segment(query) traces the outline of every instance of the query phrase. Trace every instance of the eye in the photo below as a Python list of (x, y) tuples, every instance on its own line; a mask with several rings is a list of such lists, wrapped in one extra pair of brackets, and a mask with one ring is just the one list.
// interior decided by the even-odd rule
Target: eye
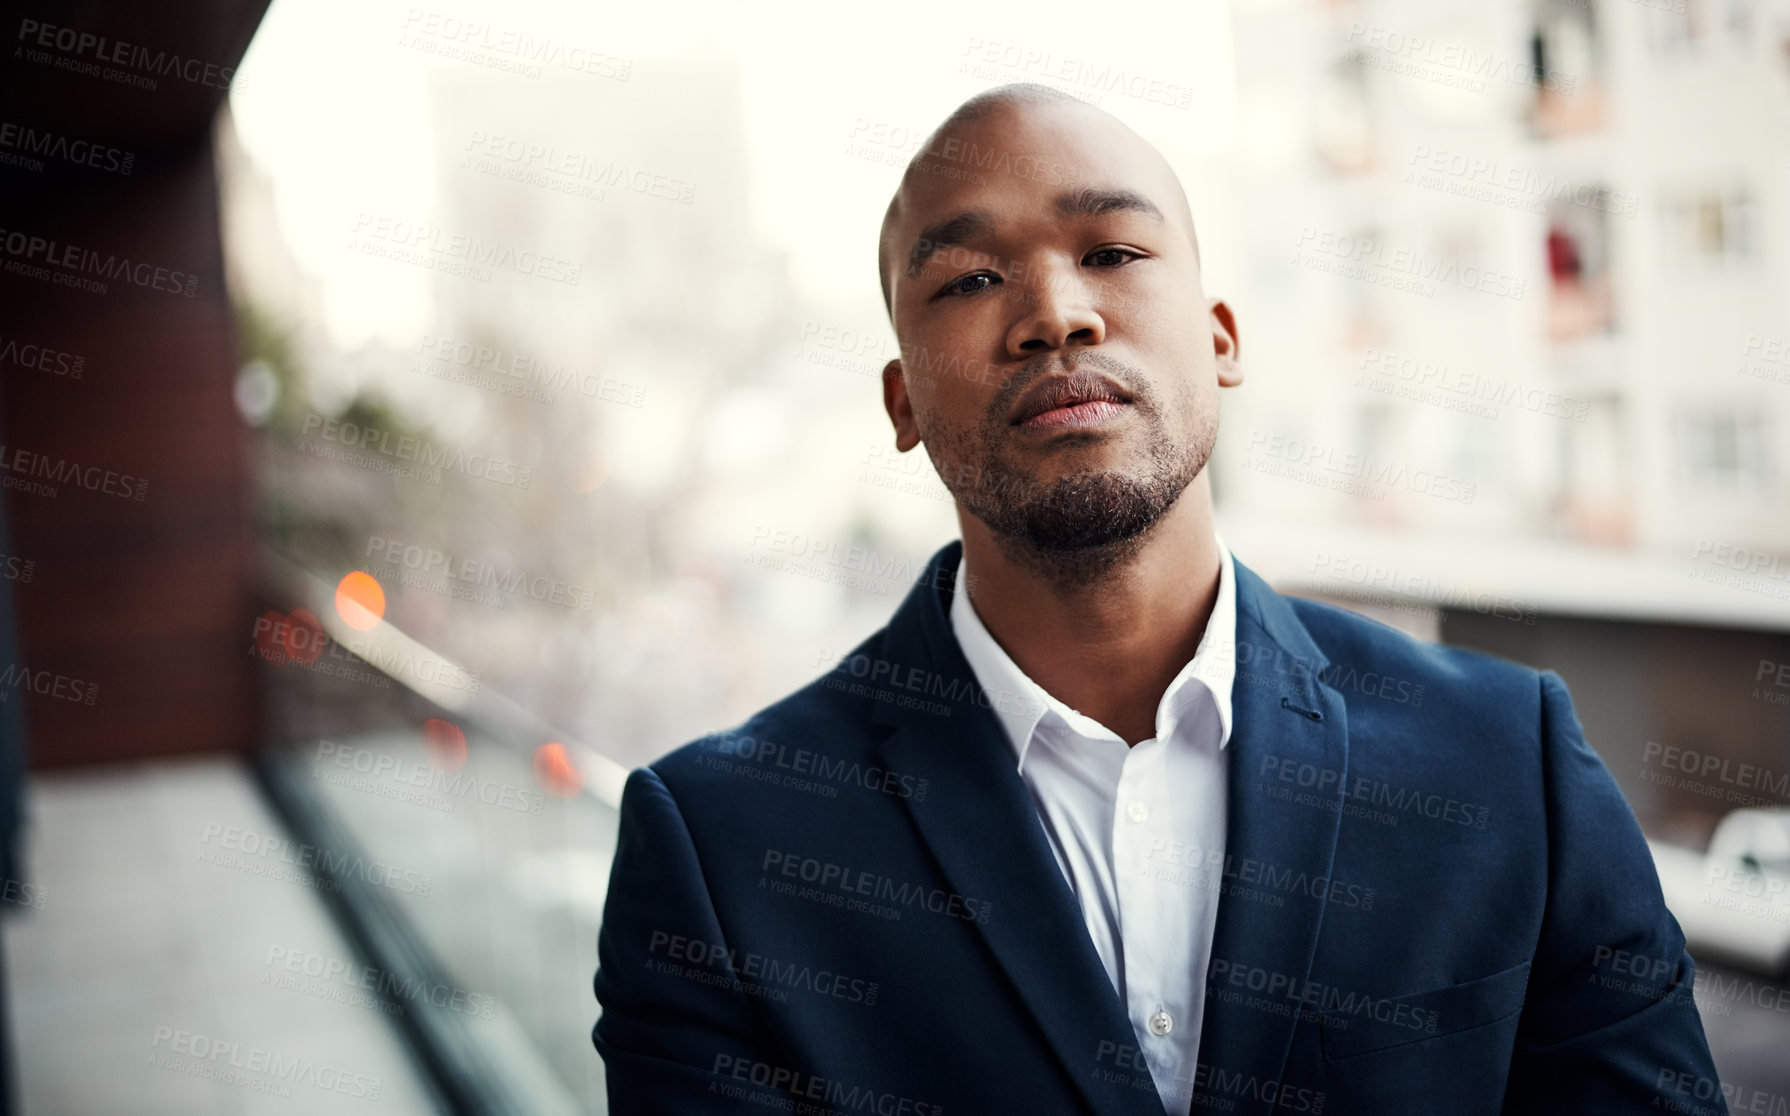
[(1089, 253), (1083, 262), (1098, 267), (1117, 267), (1136, 259), (1144, 258), (1141, 254), (1124, 248), (1114, 247), (1103, 247)]
[[(936, 297), (945, 297), (977, 294), (990, 289), (1000, 281), (1000, 277), (992, 272), (982, 271), (962, 276), (952, 281), (942, 288)], [(987, 280), (987, 284), (979, 283), (980, 280)]]

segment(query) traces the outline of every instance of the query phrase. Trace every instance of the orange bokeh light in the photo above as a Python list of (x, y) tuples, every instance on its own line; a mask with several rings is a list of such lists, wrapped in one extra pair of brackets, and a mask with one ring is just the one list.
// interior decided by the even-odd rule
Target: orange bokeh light
[(379, 582), (369, 574), (356, 569), (344, 576), (338, 584), (335, 599), (336, 610), (345, 624), (358, 631), (370, 631), (382, 620), (385, 608), (385, 594)]
[(467, 742), (461, 729), (452, 722), (437, 717), (424, 720), (422, 728), (424, 743), (434, 765), (438, 768), (451, 772), (459, 770), (464, 764), (467, 757)]
[(563, 745), (558, 742), (548, 742), (541, 745), (535, 753), (533, 767), (537, 779), (550, 793), (563, 797), (576, 795), (583, 787), (583, 775), (575, 766)]
[(278, 641), (286, 654), (292, 661), (304, 665), (314, 663), (321, 655), (325, 639), (322, 627), (316, 616), (304, 608), (296, 608), (286, 618), (287, 622), (278, 632)]

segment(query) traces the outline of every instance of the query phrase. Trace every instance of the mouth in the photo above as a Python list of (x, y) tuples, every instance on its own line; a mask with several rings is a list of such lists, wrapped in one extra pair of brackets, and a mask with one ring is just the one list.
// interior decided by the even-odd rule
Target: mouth
[(1085, 429), (1102, 425), (1124, 415), (1131, 403), (1131, 395), (1111, 380), (1093, 371), (1078, 370), (1065, 375), (1048, 377), (1036, 383), (1021, 396), (1010, 418), (1010, 425), (1021, 430), (1050, 431)]

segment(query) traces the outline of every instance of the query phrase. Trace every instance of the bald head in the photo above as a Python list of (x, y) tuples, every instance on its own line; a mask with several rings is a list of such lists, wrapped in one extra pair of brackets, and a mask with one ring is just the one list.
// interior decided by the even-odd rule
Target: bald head
[(905, 228), (915, 211), (924, 207), (924, 198), (966, 181), (982, 182), (990, 174), (1018, 174), (1040, 179), (1057, 173), (1050, 150), (1016, 150), (1001, 138), (1019, 131), (1017, 125), (1029, 116), (1057, 115), (1077, 128), (1093, 130), (1142, 149), (1158, 171), (1164, 200), (1184, 225), (1197, 262), (1199, 249), (1190, 208), (1177, 175), (1154, 147), (1113, 115), (1056, 89), (1033, 83), (1015, 83), (991, 89), (966, 100), (931, 133), (908, 165), (885, 213), (879, 235), (878, 268), (886, 310), (893, 320), (894, 268), (917, 268), (917, 259), (927, 251), (927, 245), (899, 243), (911, 231)]

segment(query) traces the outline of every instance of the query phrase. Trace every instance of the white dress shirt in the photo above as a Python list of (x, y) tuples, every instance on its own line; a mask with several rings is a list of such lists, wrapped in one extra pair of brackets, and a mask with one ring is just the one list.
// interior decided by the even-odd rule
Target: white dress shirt
[(1081, 908), (1089, 935), (1132, 1022), (1142, 1054), (1170, 1115), (1187, 1112), (1193, 1089), (1224, 858), (1227, 807), (1225, 746), (1230, 736), (1236, 618), (1235, 577), (1229, 550), (1217, 539), (1222, 565), (1215, 604), (1196, 653), (1169, 684), (1155, 712), (1155, 736), (1130, 747), (1116, 733), (1059, 701), (1023, 673), (984, 627), (965, 590), (966, 564), (960, 560), (950, 613), (955, 635), (982, 688), (1010, 700), (993, 701), (1056, 858)]

